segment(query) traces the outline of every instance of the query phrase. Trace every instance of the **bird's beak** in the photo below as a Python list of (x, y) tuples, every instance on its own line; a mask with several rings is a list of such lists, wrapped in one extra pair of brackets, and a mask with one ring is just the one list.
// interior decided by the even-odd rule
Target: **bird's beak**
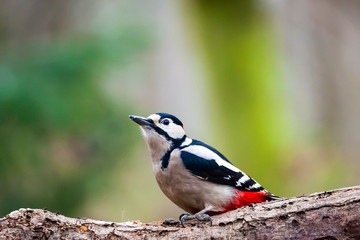
[(142, 116), (129, 115), (129, 118), (133, 121), (140, 125), (141, 126), (145, 126), (154, 127), (154, 123), (152, 119), (148, 118), (140, 117)]

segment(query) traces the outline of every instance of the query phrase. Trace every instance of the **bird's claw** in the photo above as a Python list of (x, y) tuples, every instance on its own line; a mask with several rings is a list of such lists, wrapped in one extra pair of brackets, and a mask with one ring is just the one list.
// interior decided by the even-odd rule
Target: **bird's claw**
[(180, 224), (185, 228), (184, 222), (188, 220), (196, 219), (200, 221), (208, 221), (210, 222), (210, 226), (212, 226), (212, 219), (208, 214), (202, 213), (197, 213), (193, 215), (192, 215), (188, 213), (184, 213), (179, 216)]
[(194, 214), (197, 215), (196, 218), (197, 219), (201, 221), (206, 221), (210, 222), (210, 226), (212, 226), (212, 217), (211, 219), (210, 215), (206, 214), (202, 214), (200, 215)]
[(181, 226), (185, 228), (184, 223), (184, 221), (191, 219), (191, 216), (193, 216), (188, 213), (184, 213), (179, 216), (180, 224), (183, 225)]

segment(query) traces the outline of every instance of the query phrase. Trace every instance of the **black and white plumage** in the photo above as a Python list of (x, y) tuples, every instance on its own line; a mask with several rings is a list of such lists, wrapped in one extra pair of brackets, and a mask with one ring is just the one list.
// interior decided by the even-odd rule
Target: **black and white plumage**
[(259, 191), (264, 190), (263, 187), (254, 180), (248, 176), (229, 162), (228, 159), (215, 149), (207, 145), (200, 141), (196, 140), (192, 140), (191, 144), (187, 145), (186, 147), (180, 148), (181, 153), (180, 155), (184, 165), (188, 170), (196, 176), (200, 178), (214, 183), (232, 186), (239, 190), (244, 191)]
[(159, 186), (166, 196), (182, 209), (195, 215), (186, 214), (181, 216), (181, 223), (187, 219), (195, 218), (209, 220), (209, 215), (217, 214), (221, 213), (256, 202), (277, 199), (277, 197), (268, 192), (258, 183), (236, 167), (222, 154), (214, 148), (200, 141), (192, 139), (186, 136), (182, 122), (175, 116), (165, 113), (155, 113), (146, 118), (130, 115), (130, 119), (139, 124), (150, 152), (152, 161), (152, 168)]

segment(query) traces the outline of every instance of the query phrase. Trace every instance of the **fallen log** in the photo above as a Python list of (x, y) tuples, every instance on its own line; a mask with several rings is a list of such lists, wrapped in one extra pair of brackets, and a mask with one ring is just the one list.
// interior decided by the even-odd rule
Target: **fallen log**
[(143, 223), (139, 221), (122, 222), (120, 223), (94, 220), (85, 218), (71, 218), (42, 209), (36, 209), (24, 208), (14, 211), (0, 219), (0, 239), (157, 239), (161, 238), (168, 239), (275, 239), (360, 239), (360, 186), (355, 186), (293, 198), (256, 204), (213, 217), (213, 227), (208, 224), (195, 221), (187, 223), (185, 228), (180, 227), (179, 222), (175, 221), (167, 225), (162, 222)]

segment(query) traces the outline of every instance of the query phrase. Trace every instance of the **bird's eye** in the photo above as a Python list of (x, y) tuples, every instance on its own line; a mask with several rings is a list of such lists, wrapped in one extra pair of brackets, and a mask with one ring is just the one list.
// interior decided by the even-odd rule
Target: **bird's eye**
[(162, 124), (167, 125), (171, 124), (169, 123), (171, 122), (167, 119), (164, 119), (162, 122)]

